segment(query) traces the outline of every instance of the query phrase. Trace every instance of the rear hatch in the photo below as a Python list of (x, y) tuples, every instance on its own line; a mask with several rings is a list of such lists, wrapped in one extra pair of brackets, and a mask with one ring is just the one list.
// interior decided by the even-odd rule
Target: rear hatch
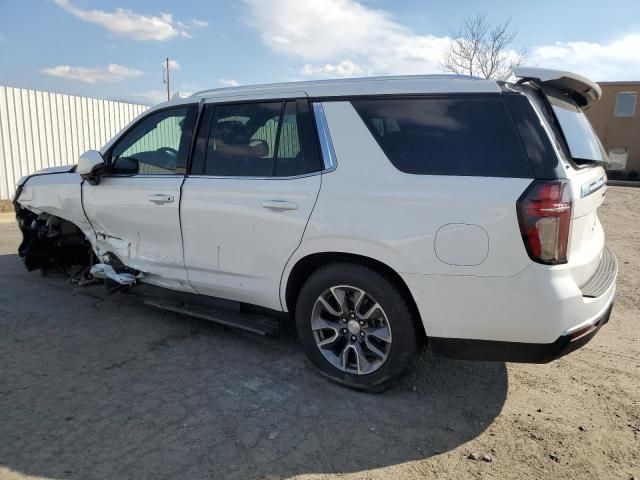
[(579, 286), (584, 285), (595, 273), (602, 257), (604, 246), (604, 233), (597, 214), (598, 209), (604, 200), (606, 192), (606, 178), (605, 167), (608, 162), (606, 153), (583, 111), (601, 98), (601, 91), (598, 85), (583, 77), (565, 72), (544, 69), (526, 68), (514, 68), (514, 74), (521, 79), (522, 87), (542, 117), (545, 128), (553, 140), (571, 186), (572, 198), (572, 217), (568, 253), (568, 264), (573, 278)]

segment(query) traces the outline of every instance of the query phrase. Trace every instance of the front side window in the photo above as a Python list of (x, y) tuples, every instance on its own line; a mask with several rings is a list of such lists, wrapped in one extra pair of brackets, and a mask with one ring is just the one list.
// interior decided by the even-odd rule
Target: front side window
[(285, 102), (268, 102), (212, 106), (206, 106), (195, 149), (191, 173), (210, 176), (233, 177), (282, 177), (299, 175), (306, 172), (298, 126), (299, 120), (296, 100)]
[(354, 100), (353, 105), (393, 165), (401, 171), (409, 174), (514, 177), (530, 178), (532, 173), (520, 139), (504, 102), (501, 97), (480, 97), (461, 96), (448, 98), (389, 98)]
[(180, 107), (154, 113), (143, 119), (114, 146), (111, 153), (111, 173), (122, 174), (163, 175), (176, 173), (179, 165), (185, 165), (188, 151), (193, 118), (193, 108), (187, 107)]
[(633, 117), (635, 113), (637, 97), (637, 92), (621, 92), (616, 95), (615, 116), (618, 117)]

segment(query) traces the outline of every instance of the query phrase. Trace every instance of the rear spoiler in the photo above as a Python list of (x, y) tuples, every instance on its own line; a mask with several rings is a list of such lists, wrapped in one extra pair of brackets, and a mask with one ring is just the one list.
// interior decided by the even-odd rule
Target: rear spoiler
[(598, 84), (586, 78), (579, 75), (564, 71), (548, 69), (521, 66), (513, 68), (513, 75), (522, 81), (531, 80), (556, 89), (572, 98), (581, 108), (587, 108), (599, 101), (602, 95), (602, 91)]

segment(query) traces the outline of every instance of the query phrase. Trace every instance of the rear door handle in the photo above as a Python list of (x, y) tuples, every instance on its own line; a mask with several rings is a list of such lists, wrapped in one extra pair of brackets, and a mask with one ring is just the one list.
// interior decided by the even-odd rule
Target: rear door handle
[(269, 209), (276, 210), (295, 210), (298, 208), (298, 204), (294, 202), (279, 200), (271, 200), (262, 202), (262, 207)]
[(174, 202), (174, 197), (173, 195), (163, 194), (152, 194), (148, 196), (148, 200), (154, 203), (159, 204), (171, 203)]

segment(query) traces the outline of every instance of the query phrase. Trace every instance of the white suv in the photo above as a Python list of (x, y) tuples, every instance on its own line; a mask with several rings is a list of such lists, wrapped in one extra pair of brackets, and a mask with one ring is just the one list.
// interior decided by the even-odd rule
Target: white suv
[(535, 362), (547, 362), (586, 343), (609, 318), (615, 295), (616, 257), (604, 246), (604, 234), (596, 212), (606, 192), (605, 153), (582, 111), (602, 96), (597, 84), (574, 74), (544, 69), (518, 68), (515, 83), (451, 76), (416, 76), (320, 81), (211, 90), (156, 106), (139, 117), (99, 151), (86, 152), (75, 167), (42, 171), (21, 180), (14, 200), (24, 239), (19, 251), (29, 269), (54, 267), (70, 272), (75, 264), (86, 267), (74, 274), (80, 283), (89, 282), (88, 268), (111, 289), (143, 294), (148, 304), (263, 333), (274, 333), (283, 317), (292, 316), (308, 359), (327, 377), (351, 387), (371, 391), (387, 390), (415, 365), (426, 343), (437, 353), (456, 358)]

